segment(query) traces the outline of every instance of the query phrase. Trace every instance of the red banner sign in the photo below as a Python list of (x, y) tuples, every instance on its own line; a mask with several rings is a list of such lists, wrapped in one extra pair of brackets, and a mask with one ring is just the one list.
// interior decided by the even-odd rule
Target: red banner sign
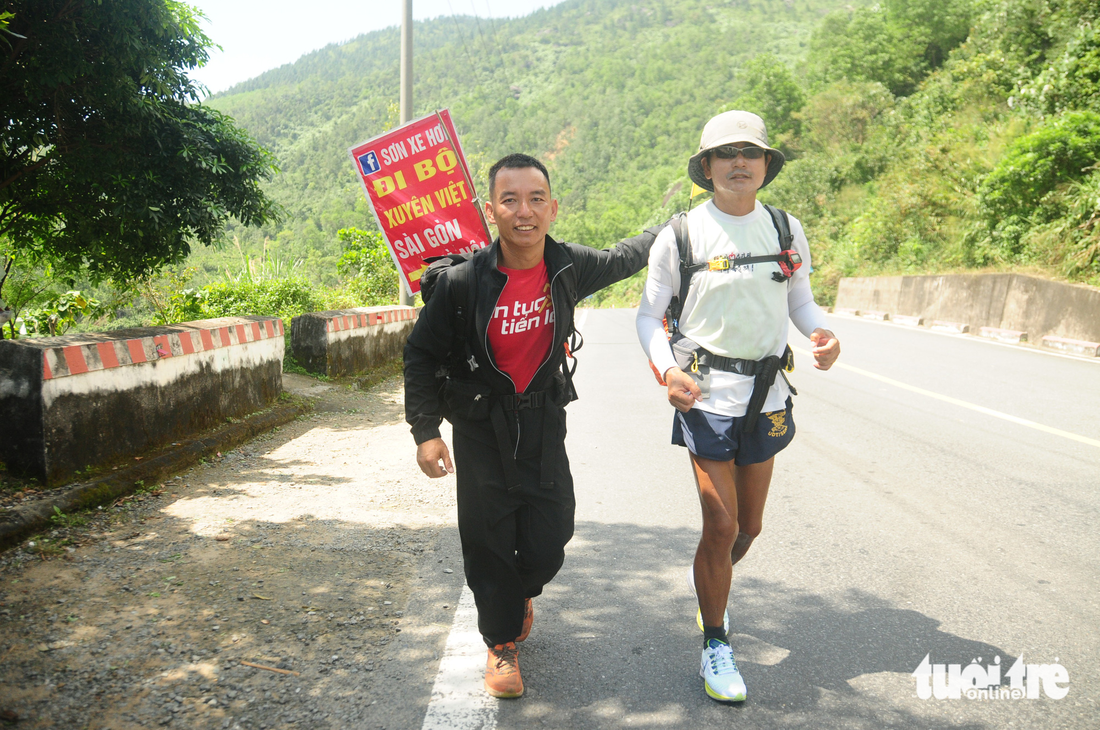
[(366, 194), (394, 261), (410, 294), (418, 293), (420, 277), (426, 268), (424, 258), (485, 248), (491, 239), (477, 203), (471, 177), (448, 111), (442, 110), (351, 148), (350, 152)]

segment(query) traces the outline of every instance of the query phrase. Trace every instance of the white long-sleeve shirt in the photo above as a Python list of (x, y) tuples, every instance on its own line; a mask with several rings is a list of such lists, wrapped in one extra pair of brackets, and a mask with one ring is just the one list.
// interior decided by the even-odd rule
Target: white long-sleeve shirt
[[(811, 261), (807, 239), (799, 220), (789, 217), (794, 249), (801, 255), (803, 264), (786, 283), (775, 282), (771, 274), (779, 269), (776, 263), (752, 264), (723, 271), (704, 271), (694, 274), (680, 317), (680, 332), (716, 355), (756, 360), (783, 353), (787, 343), (790, 320), (807, 338), (817, 327), (826, 327), (824, 316), (815, 302), (809, 283)], [(759, 202), (748, 216), (734, 216), (721, 212), (712, 200), (688, 213), (687, 222), (695, 263), (730, 254), (745, 256), (777, 254), (781, 251), (778, 236), (769, 214)], [(661, 231), (650, 252), (648, 277), (635, 324), (642, 347), (659, 372), (664, 373), (676, 363), (661, 321), (674, 294), (679, 293), (679, 257), (672, 226)], [(744, 416), (754, 383), (753, 377), (711, 369), (710, 396), (693, 407), (727, 416)], [(790, 391), (783, 378), (776, 378), (762, 409), (766, 411), (782, 410)]]

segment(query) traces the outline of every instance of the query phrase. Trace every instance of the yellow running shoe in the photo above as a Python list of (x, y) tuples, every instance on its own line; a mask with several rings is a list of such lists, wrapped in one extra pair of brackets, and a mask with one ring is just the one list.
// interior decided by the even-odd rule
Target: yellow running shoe
[(730, 646), (726, 643), (712, 638), (702, 652), (700, 674), (704, 679), (704, 687), (708, 696), (720, 702), (740, 702), (745, 700), (747, 695), (745, 684), (734, 659)]

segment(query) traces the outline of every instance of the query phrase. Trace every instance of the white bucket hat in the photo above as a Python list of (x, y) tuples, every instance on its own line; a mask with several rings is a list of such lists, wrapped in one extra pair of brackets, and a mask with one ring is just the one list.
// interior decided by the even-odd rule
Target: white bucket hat
[(690, 178), (700, 187), (710, 192), (714, 191), (713, 182), (704, 175), (701, 159), (713, 148), (738, 142), (747, 142), (765, 149), (771, 153), (771, 160), (768, 166), (762, 188), (769, 184), (781, 170), (785, 162), (785, 157), (780, 151), (769, 146), (766, 125), (758, 115), (744, 111), (733, 110), (722, 113), (709, 120), (703, 129), (698, 153), (690, 158), (688, 170)]

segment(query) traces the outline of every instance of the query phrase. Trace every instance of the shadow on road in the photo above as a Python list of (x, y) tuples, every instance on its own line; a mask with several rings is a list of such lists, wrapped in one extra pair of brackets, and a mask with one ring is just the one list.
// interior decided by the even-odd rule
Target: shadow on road
[(536, 602), (536, 627), (520, 654), (529, 692), (521, 702), (501, 704), (498, 728), (526, 727), (533, 723), (560, 728), (657, 727), (724, 727), (731, 723), (746, 727), (883, 728), (990, 728), (1002, 726), (1003, 710), (1019, 715), (1020, 703), (974, 709), (978, 703), (916, 700), (913, 671), (930, 652), (934, 661), (966, 664), (979, 657), (987, 664), (998, 654), (1005, 669), (1015, 659), (1002, 648), (942, 631), (939, 620), (894, 605), (854, 588), (839, 603), (798, 589), (781, 580), (735, 579), (731, 603), (731, 642), (750, 689), (750, 700), (741, 706), (724, 706), (705, 698), (697, 672), (702, 638), (693, 622), (696, 606), (684, 578), (698, 535), (694, 530), (581, 523), (561, 575)]

